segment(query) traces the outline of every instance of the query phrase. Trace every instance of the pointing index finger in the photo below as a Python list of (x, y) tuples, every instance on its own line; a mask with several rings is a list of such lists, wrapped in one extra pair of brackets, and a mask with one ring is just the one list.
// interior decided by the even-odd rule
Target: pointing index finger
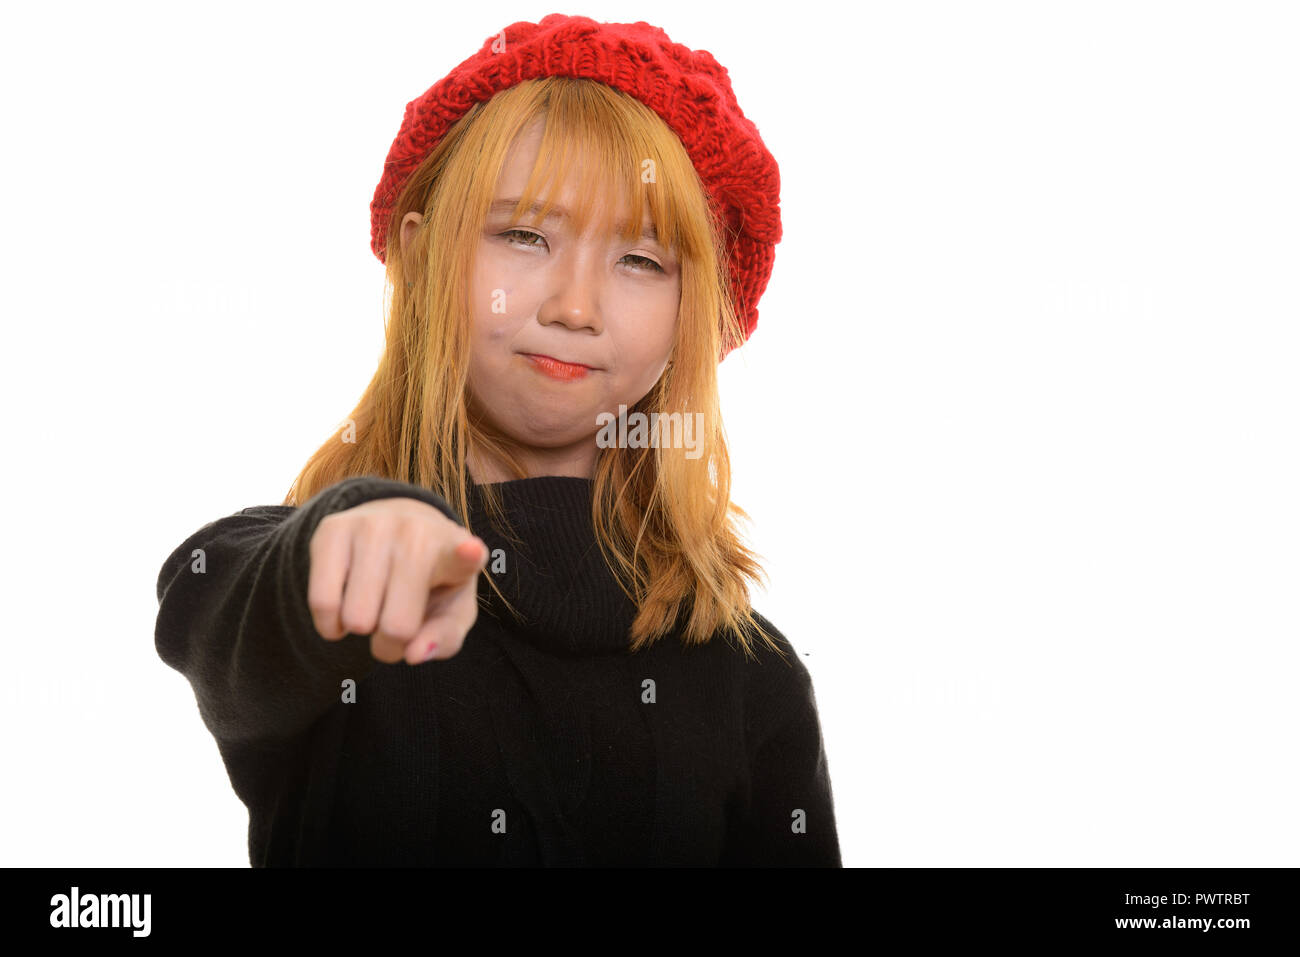
[(471, 578), (486, 566), (488, 558), (488, 548), (476, 535), (463, 540), (454, 547), (443, 552), (434, 567), (431, 575), (430, 586), (459, 584)]

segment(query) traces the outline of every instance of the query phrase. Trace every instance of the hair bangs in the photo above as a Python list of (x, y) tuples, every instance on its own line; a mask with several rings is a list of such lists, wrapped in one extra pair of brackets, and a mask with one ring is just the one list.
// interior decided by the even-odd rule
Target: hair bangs
[(678, 139), (649, 108), (622, 92), (595, 81), (553, 77), (539, 82), (539, 94), (519, 130), (541, 117), (544, 127), (538, 157), (513, 213), (515, 221), (526, 222), (532, 210), (531, 225), (540, 225), (559, 203), (559, 193), (567, 184), (576, 198), (576, 207), (567, 211), (573, 228), (581, 235), (594, 228), (596, 234), (631, 242), (640, 237), (647, 219), (659, 244), (676, 257), (701, 255), (704, 245), (683, 226), (695, 216), (697, 222), (705, 221), (707, 210), (696, 208), (701, 190), (695, 170)]

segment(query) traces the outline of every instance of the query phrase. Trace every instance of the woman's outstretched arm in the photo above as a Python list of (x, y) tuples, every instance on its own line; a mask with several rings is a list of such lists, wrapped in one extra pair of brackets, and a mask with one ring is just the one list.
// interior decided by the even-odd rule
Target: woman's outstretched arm
[(421, 500), (460, 524), (445, 500), (430, 490), (411, 484), (368, 476), (343, 480), (299, 506), (255, 506), (205, 525), (174, 550), (162, 566), (157, 582), (158, 612), (154, 644), (161, 659), (189, 679), (204, 723), (222, 745), (282, 742), (302, 733), (341, 696), (343, 679), (361, 680), (375, 664), (368, 640), (355, 636), (328, 642), (315, 629), (308, 601), (311, 538), (323, 518), (375, 499), (405, 497)]

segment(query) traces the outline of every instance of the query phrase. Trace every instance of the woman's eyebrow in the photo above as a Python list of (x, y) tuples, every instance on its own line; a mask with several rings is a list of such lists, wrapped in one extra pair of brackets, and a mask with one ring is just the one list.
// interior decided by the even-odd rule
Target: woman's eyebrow
[[(490, 215), (512, 211), (519, 202), (519, 198), (495, 200), (491, 205), (489, 211)], [(544, 221), (569, 218), (569, 212), (563, 206), (553, 206)], [(652, 223), (644, 223), (640, 238), (649, 239), (658, 243), (657, 231)], [(527, 207), (525, 211), (535, 216), (541, 214), (542, 208), (541, 203), (534, 202)], [(628, 225), (628, 220), (620, 220), (614, 223), (614, 230), (621, 233)]]

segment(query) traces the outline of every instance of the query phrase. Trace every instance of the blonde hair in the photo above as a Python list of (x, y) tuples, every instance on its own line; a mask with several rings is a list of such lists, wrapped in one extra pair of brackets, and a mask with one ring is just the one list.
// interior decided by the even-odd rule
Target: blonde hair
[[(595, 198), (623, 196), (630, 211), (623, 238), (630, 241), (640, 232), (636, 210), (647, 208), (661, 241), (679, 257), (682, 280), (676, 335), (669, 364), (656, 384), (629, 412), (702, 414), (701, 456), (693, 459), (663, 448), (599, 448), (593, 480), (592, 521), (605, 561), (638, 610), (631, 629), (630, 651), (640, 651), (671, 630), (689, 602), (690, 613), (680, 640), (699, 646), (724, 633), (752, 655), (755, 639), (785, 653), (755, 618), (745, 584), (767, 576), (734, 527), (734, 516), (750, 517), (730, 500), (730, 462), (721, 418), (717, 371), (720, 356), (744, 340), (728, 285), (727, 254), (716, 213), (680, 140), (654, 112), (631, 96), (594, 80), (550, 77), (518, 83), (471, 107), (409, 176), (393, 208), (387, 231), (387, 279), (390, 289), (385, 347), (379, 366), (351, 416), (357, 440), (342, 443), (337, 433), (313, 454), (289, 490), (284, 504), (298, 506), (328, 486), (353, 476), (374, 475), (420, 485), (440, 493), (470, 528), (466, 452), (488, 452), (520, 478), (529, 478), (503, 437), (475, 415), (468, 397), (469, 285), (475, 252), (509, 148), (519, 133), (539, 116), (546, 119), (538, 160), (515, 212), (516, 220), (536, 201), (540, 183), (564, 184), (573, 172), (581, 205), (573, 213), (575, 231), (586, 232)], [(422, 229), (405, 250), (399, 237), (403, 218), (411, 211), (423, 214)], [(506, 521), (496, 488), (480, 486), (490, 519), (498, 528)], [(607, 203), (599, 228), (609, 236), (616, 207)], [(543, 219), (555, 200), (548, 195), (537, 218)], [(577, 166), (576, 157), (595, 158)]]

